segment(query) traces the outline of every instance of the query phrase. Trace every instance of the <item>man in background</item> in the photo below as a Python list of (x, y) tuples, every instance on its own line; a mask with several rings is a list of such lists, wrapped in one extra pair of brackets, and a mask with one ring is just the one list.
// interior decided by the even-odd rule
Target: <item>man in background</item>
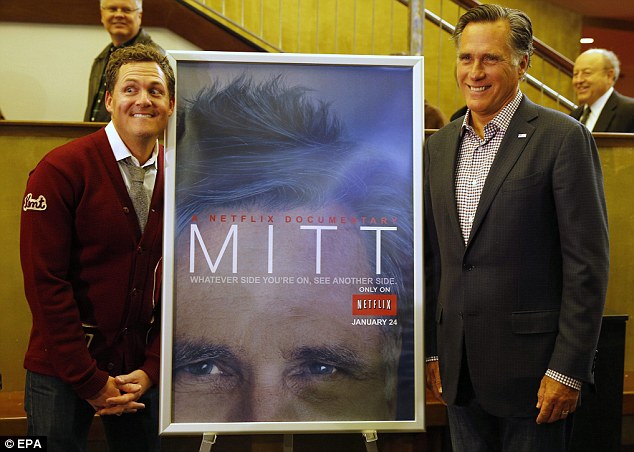
[(601, 168), (597, 148), (587, 129), (565, 114), (533, 104), (518, 88), (529, 66), (533, 48), (532, 23), (524, 12), (495, 5), (481, 5), (466, 12), (458, 21), (453, 37), (457, 50), (457, 79), (468, 108), (466, 115), (433, 134), (425, 143), (424, 159), (426, 306), (426, 355), (427, 385), (436, 397), (446, 403), (454, 452), (566, 452), (573, 413), (577, 407), (581, 385), (593, 383), (593, 367), (608, 279), (608, 229)]
[(89, 87), (86, 110), (84, 116), (84, 122), (110, 122), (110, 114), (107, 110), (104, 103), (105, 87), (105, 70), (111, 54), (116, 49), (139, 43), (149, 45), (154, 45), (162, 51), (152, 40), (150, 36), (141, 29), (142, 7), (142, 0), (100, 0), (101, 21), (104, 27), (109, 34), (112, 42), (96, 57), (93, 63), (89, 80)]
[(620, 63), (614, 52), (604, 49), (591, 49), (581, 53), (574, 63), (572, 83), (577, 95), (579, 107), (570, 114), (576, 119), (583, 123), (591, 132), (609, 132), (634, 133), (634, 98), (623, 96), (614, 89), (614, 85), (619, 78), (620, 68)]
[(113, 52), (107, 67), (105, 104), (113, 119), (105, 128), (50, 151), (29, 175), (21, 216), (20, 251), (26, 297), (32, 313), (33, 325), (24, 364), (26, 369), (25, 405), (29, 436), (47, 436), (48, 452), (77, 452), (86, 450), (87, 435), (95, 413), (100, 415), (111, 452), (152, 452), (158, 448), (158, 395), (160, 340), (159, 327), (160, 304), (156, 293), (159, 263), (162, 255), (163, 193), (163, 149), (158, 142), (174, 109), (174, 75), (167, 58), (151, 46), (136, 45)]

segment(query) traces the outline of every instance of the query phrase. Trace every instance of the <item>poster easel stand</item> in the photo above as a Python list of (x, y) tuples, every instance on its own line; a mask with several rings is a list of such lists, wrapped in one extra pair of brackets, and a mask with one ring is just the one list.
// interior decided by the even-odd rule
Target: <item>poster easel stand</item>
[(214, 433), (204, 433), (199, 452), (211, 452), (212, 447), (215, 443), (218, 436)]
[[(215, 443), (217, 438), (217, 434), (213, 433), (204, 433), (200, 448), (199, 447), (199, 452), (211, 452), (212, 447)], [(283, 452), (293, 452), (293, 434), (283, 434)]]
[[(378, 441), (378, 433), (375, 431), (366, 431), (362, 433), (364, 438), (367, 452), (378, 452), (377, 439)], [(212, 447), (215, 443), (217, 438), (217, 433), (204, 433), (199, 452), (211, 452)], [(293, 452), (293, 434), (283, 434), (283, 452)]]
[(378, 435), (377, 431), (366, 431), (362, 433), (362, 434), (365, 440), (366, 450), (368, 452), (378, 452), (377, 439), (378, 441)]
[(293, 452), (293, 434), (284, 434), (283, 437), (283, 452)]

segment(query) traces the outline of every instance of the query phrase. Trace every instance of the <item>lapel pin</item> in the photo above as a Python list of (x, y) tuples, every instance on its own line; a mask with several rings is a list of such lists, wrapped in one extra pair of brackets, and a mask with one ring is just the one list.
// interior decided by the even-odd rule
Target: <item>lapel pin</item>
[(527, 134), (525, 133), (519, 133), (518, 136), (518, 138), (526, 138), (527, 136)]

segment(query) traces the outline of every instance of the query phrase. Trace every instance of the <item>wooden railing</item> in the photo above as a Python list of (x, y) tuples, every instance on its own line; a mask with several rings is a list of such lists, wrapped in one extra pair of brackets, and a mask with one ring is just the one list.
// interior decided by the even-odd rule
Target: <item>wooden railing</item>
[[(233, 33), (240, 34), (270, 52), (400, 55), (411, 53), (410, 44), (415, 36), (409, 36), (412, 28), (409, 9), (414, 5), (413, 0), (321, 0), (313, 1), (291, 0), (266, 1), (262, 0), (178, 0), (224, 26)], [(535, 89), (539, 97), (549, 98), (553, 103), (547, 106), (561, 106), (564, 111), (571, 111), (577, 105), (560, 92), (562, 86), (570, 86), (573, 62), (537, 38), (534, 41), (536, 56), (540, 58), (540, 63), (550, 67), (528, 73), (525, 78), (526, 83)], [(442, 39), (448, 42), (453, 29), (452, 23), (442, 16), (442, 5), (440, 15), (429, 9), (424, 10), (426, 24), (435, 26), (448, 35)], [(459, 8), (468, 9), (481, 4), (476, 0), (450, 0)], [(449, 47), (433, 50), (425, 43), (424, 55), (438, 53), (440, 58), (447, 54)], [(442, 89), (453, 89), (451, 77), (438, 75), (449, 86)], [(440, 62), (425, 58), (432, 66), (440, 68)], [(427, 93), (433, 87), (426, 84)], [(432, 99), (442, 97), (431, 95)], [(539, 77), (533, 74), (540, 72)]]
[(261, 47), (274, 52), (309, 53), (376, 54), (381, 55), (408, 54), (408, 6), (397, 0), (352, 0), (312, 1), (290, 0), (267, 1), (263, 0), (177, 0), (180, 2), (207, 14), (213, 20), (222, 24), (229, 30), (255, 40)]

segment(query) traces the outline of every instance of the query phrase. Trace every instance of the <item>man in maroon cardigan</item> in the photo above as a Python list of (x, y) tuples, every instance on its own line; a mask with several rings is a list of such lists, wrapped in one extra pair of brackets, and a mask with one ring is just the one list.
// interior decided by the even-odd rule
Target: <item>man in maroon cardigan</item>
[[(21, 227), (21, 258), (26, 294), (33, 316), (33, 325), (25, 362), (27, 373), (25, 400), (29, 435), (48, 437), (48, 450), (66, 452), (85, 450), (88, 431), (95, 412), (101, 416), (111, 451), (150, 451), (159, 448), (157, 391), (160, 344), (157, 291), (157, 275), (162, 252), (163, 150), (157, 141), (174, 109), (174, 75), (167, 59), (153, 48), (140, 45), (124, 48), (114, 53), (106, 70), (106, 105), (113, 118), (105, 128), (53, 150), (45, 156), (29, 176), (22, 208)], [(141, 172), (138, 194), (133, 188), (135, 171)], [(135, 199), (145, 197), (139, 205)]]

